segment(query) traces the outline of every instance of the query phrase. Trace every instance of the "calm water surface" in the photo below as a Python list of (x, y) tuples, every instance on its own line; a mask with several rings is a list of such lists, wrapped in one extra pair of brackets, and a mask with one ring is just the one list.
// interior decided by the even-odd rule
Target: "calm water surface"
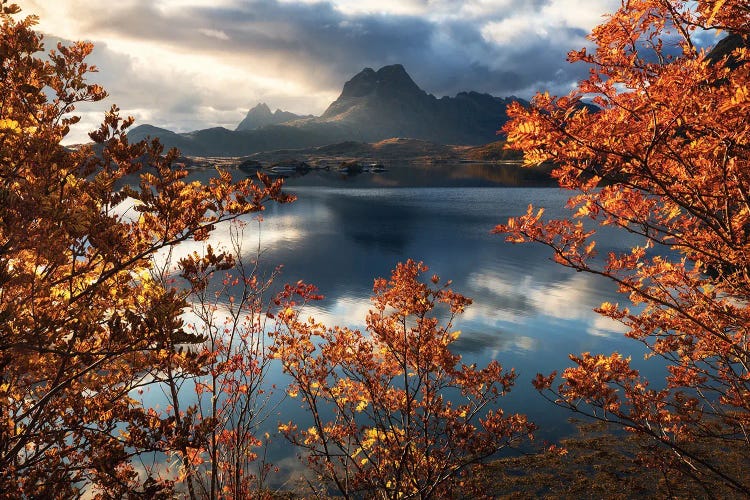
[[(564, 268), (550, 261), (551, 251), (542, 245), (505, 243), (503, 236), (489, 233), (495, 225), (525, 212), (529, 203), (545, 208), (548, 217), (565, 216), (568, 212), (564, 207), (568, 194), (556, 188), (501, 187), (481, 169), (454, 166), (431, 173), (428, 169), (397, 170), (380, 174), (362, 174), (353, 179), (321, 174), (288, 180), (288, 190), (299, 196), (295, 204), (268, 206), (260, 227), (251, 223), (245, 230), (251, 252), (260, 240), (263, 264), (269, 270), (279, 263), (284, 266), (280, 281), (295, 282), (300, 279), (317, 285), (325, 300), (308, 306), (305, 312), (330, 325), (363, 327), (374, 277), (387, 277), (396, 264), (410, 258), (423, 261), (443, 279), (453, 279), (453, 288), (474, 300), (455, 326), (463, 332), (455, 347), (465, 363), (482, 366), (494, 358), (519, 374), (516, 387), (501, 403), (506, 412), (524, 412), (540, 426), (539, 439), (553, 441), (572, 432), (568, 413), (543, 400), (530, 385), (536, 373), (562, 369), (570, 365), (568, 353), (617, 351), (632, 356), (635, 365), (652, 373), (659, 370), (643, 360), (643, 346), (623, 337), (620, 325), (595, 314), (592, 309), (606, 300), (623, 303), (624, 299), (608, 281)], [(296, 463), (294, 449), (280, 438), (271, 446), (270, 456), (284, 468)], [(285, 400), (268, 423), (273, 426), (280, 420), (305, 419), (296, 400)], [(616, 233), (608, 233), (598, 240), (599, 251), (625, 249), (628, 242)], [(281, 386), (286, 382), (276, 367), (270, 377)]]

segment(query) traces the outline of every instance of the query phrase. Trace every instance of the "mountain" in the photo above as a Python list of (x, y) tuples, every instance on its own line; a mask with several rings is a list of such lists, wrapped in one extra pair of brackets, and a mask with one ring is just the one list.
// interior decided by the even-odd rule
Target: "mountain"
[(730, 33), (716, 44), (707, 55), (706, 58), (712, 65), (726, 57), (728, 58), (726, 64), (729, 69), (733, 70), (739, 68), (744, 62), (732, 54), (736, 50), (743, 47), (750, 49), (750, 38), (743, 38), (740, 34)]
[(129, 130), (127, 134), (129, 141), (134, 142), (149, 138), (158, 137), (164, 145), (170, 148), (174, 146), (184, 152), (191, 150), (193, 143), (185, 134), (176, 133), (166, 129), (147, 124), (144, 124)]
[(453, 97), (437, 98), (421, 89), (408, 74), (402, 65), (396, 64), (375, 71), (371, 68), (366, 68), (345, 83), (342, 93), (314, 123), (334, 124), (347, 129), (351, 139), (373, 142), (392, 137), (406, 137), (440, 143), (474, 145), (487, 143), (496, 139), (497, 131), (507, 119), (505, 109), (509, 103), (517, 99), (513, 97), (505, 99), (475, 92), (463, 92)]
[(309, 129), (280, 125), (273, 125), (250, 131), (234, 131), (221, 127), (217, 127), (179, 134), (148, 125), (134, 127), (127, 135), (130, 140), (135, 141), (151, 137), (158, 137), (166, 148), (177, 147), (183, 155), (192, 156), (242, 156), (262, 151), (295, 148), (308, 148), (337, 142), (340, 135), (338, 129), (332, 130), (325, 126), (313, 127)]
[(245, 118), (240, 122), (235, 131), (253, 130), (271, 125), (276, 125), (302, 118), (308, 118), (296, 114), (278, 109), (273, 114), (266, 103), (260, 103), (249, 110)]
[(345, 118), (353, 109), (360, 108), (364, 105), (380, 103), (392, 107), (406, 104), (413, 99), (422, 100), (429, 96), (426, 92), (419, 88), (407, 73), (402, 65), (385, 66), (376, 72), (371, 68), (366, 68), (345, 83), (341, 94), (338, 99), (331, 104), (321, 117), (325, 120), (337, 120)]
[(307, 148), (346, 141), (375, 142), (394, 137), (403, 137), (443, 144), (472, 145), (484, 144), (497, 139), (497, 132), (507, 120), (505, 109), (510, 102), (520, 100), (514, 97), (502, 98), (475, 92), (462, 92), (453, 97), (437, 98), (421, 89), (408, 74), (401, 64), (382, 67), (377, 71), (367, 67), (344, 84), (341, 94), (319, 117), (303, 117), (279, 110), (272, 114), (268, 105), (262, 103), (252, 108), (234, 132), (221, 127), (178, 134), (147, 125), (134, 128), (128, 135), (133, 139), (140, 139), (146, 136), (158, 136), (167, 147), (179, 147), (183, 154), (195, 156), (236, 156), (277, 149)]

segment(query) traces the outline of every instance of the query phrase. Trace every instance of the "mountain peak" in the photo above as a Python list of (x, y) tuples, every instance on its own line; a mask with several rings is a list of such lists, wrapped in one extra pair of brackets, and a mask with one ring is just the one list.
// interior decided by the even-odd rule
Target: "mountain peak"
[(257, 104), (254, 108), (250, 109), (248, 113), (270, 115), (271, 113), (270, 109), (266, 103), (264, 102)]
[(401, 79), (408, 79), (408, 81), (412, 81), (402, 64), (394, 64), (381, 67), (375, 74), (381, 79), (388, 79), (392, 80)]
[(331, 104), (321, 118), (329, 118), (345, 112), (358, 102), (370, 102), (375, 108), (379, 107), (379, 103), (388, 103), (407, 102), (424, 99), (427, 95), (412, 79), (401, 64), (395, 64), (382, 67), (376, 71), (369, 67), (365, 68), (345, 83), (342, 92), (337, 100)]
[(377, 72), (368, 67), (364, 69), (345, 84), (340, 98), (349, 98), (364, 97), (374, 93), (383, 96), (398, 94), (402, 95), (415, 93), (422, 94), (424, 93), (416, 84), (408, 74), (405, 69), (401, 64), (395, 64), (380, 68)]
[(344, 84), (341, 97), (362, 97), (371, 93), (375, 88), (377, 81), (377, 75), (372, 68), (366, 67)]
[(249, 110), (245, 117), (236, 128), (237, 131), (252, 130), (266, 126), (279, 124), (299, 118), (301, 116), (278, 109), (273, 113), (265, 102), (258, 104)]

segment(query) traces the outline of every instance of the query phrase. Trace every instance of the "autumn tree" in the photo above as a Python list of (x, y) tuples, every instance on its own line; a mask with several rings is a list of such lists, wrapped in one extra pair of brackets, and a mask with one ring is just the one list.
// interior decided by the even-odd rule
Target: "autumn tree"
[[(284, 371), (294, 379), (288, 390), (290, 396), (299, 399), (312, 418), (309, 428), (300, 428), (294, 422), (282, 423), (279, 428), (291, 442), (301, 447), (311, 468), (345, 497), (398, 498), (445, 498), (467, 491), (461, 480), (471, 474), (471, 468), (503, 448), (531, 434), (535, 426), (518, 414), (505, 415), (496, 405), (500, 397), (509, 391), (517, 376), (513, 370), (505, 371), (496, 360), (483, 369), (461, 363), (460, 357), (449, 350), (460, 333), (453, 330), (453, 320), (472, 301), (449, 289), (450, 282), (440, 285), (437, 275), (427, 284), (420, 280), (428, 267), (411, 261), (397, 266), (389, 280), (377, 279), (374, 285), (373, 308), (367, 316), (365, 332), (342, 327), (327, 328), (313, 319), (300, 317), (300, 305), (315, 297), (314, 289), (302, 283), (285, 289), (280, 298), (282, 330), (276, 333), (274, 349)], [(442, 310), (446, 317), (443, 323), (438, 319)]]
[[(122, 497), (134, 492), (153, 497), (169, 491), (169, 481), (137, 476), (131, 458), (138, 453), (161, 450), (178, 428), (178, 419), (159, 416), (133, 399), (134, 390), (154, 382), (147, 369), (170, 359), (183, 365), (183, 375), (201, 371), (198, 349), (181, 348), (203, 342), (203, 334), (184, 328), (182, 315), (188, 304), (181, 288), (165, 286), (151, 276), (153, 255), (186, 240), (205, 240), (216, 224), (262, 209), (268, 200), (287, 201), (279, 182), (245, 180), (233, 184), (228, 173), (220, 171), (210, 185), (184, 181), (187, 172), (172, 167), (176, 151), (165, 153), (157, 142), (131, 144), (124, 133), (133, 119), (122, 120), (113, 106), (101, 127), (90, 135), (95, 145), (70, 150), (60, 144), (78, 118), (71, 115), (77, 103), (102, 100), (105, 90), (85, 79), (94, 68), (84, 63), (92, 44), (60, 45), (44, 57), (42, 39), (33, 29), (36, 17), (15, 20), (20, 8), (3, 0), (0, 33), (0, 491), (37, 498), (76, 497), (84, 487), (110, 497)], [(203, 434), (194, 432), (190, 440), (177, 443), (182, 450), (202, 447)], [(140, 174), (139, 185), (117, 189), (125, 177)], [(220, 256), (210, 265), (221, 268), (224, 256)]]
[[(645, 462), (704, 481), (715, 481), (741, 494), (750, 494), (750, 240), (750, 6), (744, 0), (628, 0), (589, 36), (595, 49), (570, 53), (570, 61), (588, 63), (591, 74), (568, 96), (537, 95), (529, 110), (515, 104), (508, 110), (513, 120), (505, 127), (511, 147), (524, 150), (526, 165), (553, 163), (560, 186), (577, 192), (568, 203), (574, 214), (567, 220), (544, 220), (542, 211), (530, 206), (528, 213), (496, 228), (514, 242), (536, 241), (550, 246), (557, 263), (612, 279), (629, 299), (623, 304), (603, 303), (597, 311), (626, 325), (628, 337), (646, 344), (652, 356), (662, 359), (669, 371), (664, 381), (646, 380), (620, 353), (571, 355), (574, 365), (561, 372), (559, 385), (554, 374), (537, 377), (536, 387), (557, 404), (602, 420), (614, 422), (651, 439)], [(622, 229), (641, 242), (623, 253), (598, 254), (596, 224)], [(709, 53), (698, 43), (721, 31), (728, 35)], [(598, 112), (579, 104), (583, 97), (594, 99)], [(736, 461), (725, 460), (728, 449), (744, 458)]]
[[(233, 221), (229, 228), (228, 246), (219, 251), (208, 245), (201, 252), (193, 251), (179, 258), (170, 254), (154, 266), (152, 273), (167, 287), (177, 285), (187, 293), (186, 328), (205, 339), (196, 349), (197, 358), (164, 357), (161, 364), (150, 367), (149, 374), (164, 385), (167, 405), (161, 418), (175, 418), (178, 431), (170, 436), (173, 444), (163, 446), (171, 451), (171, 472), (162, 468), (162, 477), (179, 477), (191, 498), (261, 498), (268, 493), (265, 480), (272, 468), (264, 455), (270, 436), (259, 430), (274, 409), (273, 384), (267, 378), (271, 357), (266, 344), (267, 332), (276, 328), (268, 309), (273, 302), (265, 298), (279, 270), (275, 270), (264, 277), (260, 268), (260, 245), (251, 260), (247, 255), (246, 241), (250, 238), (246, 221)], [(197, 447), (178, 446), (192, 441), (198, 443)], [(175, 276), (175, 267), (179, 272), (179, 280)], [(195, 440), (196, 433), (203, 439)]]

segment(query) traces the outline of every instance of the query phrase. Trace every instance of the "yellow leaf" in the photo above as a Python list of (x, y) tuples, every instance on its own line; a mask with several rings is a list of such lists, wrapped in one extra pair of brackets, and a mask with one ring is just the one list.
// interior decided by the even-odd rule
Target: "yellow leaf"
[(714, 7), (709, 17), (706, 22), (707, 24), (711, 24), (713, 21), (715, 17), (724, 4), (726, 0), (718, 0), (714, 5)]
[(21, 127), (17, 121), (12, 119), (0, 119), (0, 131), (7, 131), (17, 133), (21, 131)]

